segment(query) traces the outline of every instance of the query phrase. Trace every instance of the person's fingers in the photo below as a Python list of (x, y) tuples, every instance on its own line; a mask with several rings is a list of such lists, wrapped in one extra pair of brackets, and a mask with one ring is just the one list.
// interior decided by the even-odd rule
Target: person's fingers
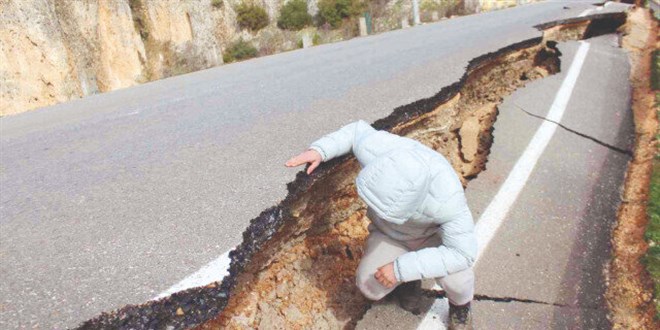
[(374, 275), (376, 279), (380, 282), (382, 279), (383, 275), (381, 271), (379, 270), (374, 274), (376, 275)]
[(390, 288), (395, 284), (393, 283), (383, 276), (382, 276), (378, 278), (377, 277), (377, 281), (382, 285), (385, 287)]
[(300, 156), (302, 155), (298, 155), (294, 157), (293, 157), (286, 162), (286, 165), (289, 166), (297, 166), (301, 164), (302, 164), (302, 162)]
[(295, 167), (308, 162), (309, 161), (304, 153), (302, 153), (288, 160), (286, 163), (287, 166)]
[(298, 166), (305, 163), (320, 162), (321, 161), (319, 153), (312, 149), (309, 149), (305, 151), (294, 157), (290, 159), (286, 162), (286, 166), (292, 167), (294, 166)]
[(310, 166), (307, 171), (308, 176), (310, 174), (319, 166), (320, 162), (316, 161), (314, 161)]
[(385, 287), (389, 288), (390, 287), (393, 285), (382, 272), (378, 272), (376, 275), (376, 279), (379, 283)]
[(385, 266), (381, 266), (383, 267), (378, 268), (374, 275), (377, 281), (385, 287), (389, 288), (394, 287), (395, 283), (394, 279), (389, 277), (384, 270)]

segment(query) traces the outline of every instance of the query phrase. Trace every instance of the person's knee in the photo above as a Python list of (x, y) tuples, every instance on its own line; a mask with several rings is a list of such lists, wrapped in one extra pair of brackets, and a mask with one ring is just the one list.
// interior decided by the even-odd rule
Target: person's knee
[(472, 300), (474, 292), (474, 272), (470, 268), (468, 270), (446, 276), (437, 280), (446, 292), (449, 299), (452, 303), (459, 305), (463, 304)]
[(442, 286), (449, 290), (460, 292), (467, 292), (471, 291), (474, 285), (474, 281), (472, 277), (454, 276), (448, 276), (443, 278), (441, 282)]

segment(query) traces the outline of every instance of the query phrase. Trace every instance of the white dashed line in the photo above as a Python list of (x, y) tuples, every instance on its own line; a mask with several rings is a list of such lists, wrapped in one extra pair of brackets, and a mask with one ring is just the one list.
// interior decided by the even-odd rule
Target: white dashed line
[(585, 10), (578, 15), (578, 17), (583, 17), (589, 14), (592, 10), (593, 9), (587, 9)]

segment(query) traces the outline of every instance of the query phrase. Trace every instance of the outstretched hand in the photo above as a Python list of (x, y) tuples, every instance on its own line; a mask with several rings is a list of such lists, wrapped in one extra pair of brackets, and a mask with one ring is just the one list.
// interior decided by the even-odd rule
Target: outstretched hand
[(308, 149), (300, 154), (288, 160), (285, 164), (288, 167), (293, 167), (298, 166), (302, 164), (311, 163), (311, 164), (307, 170), (307, 175), (311, 174), (314, 169), (319, 166), (322, 160), (321, 155), (317, 151), (312, 149)]

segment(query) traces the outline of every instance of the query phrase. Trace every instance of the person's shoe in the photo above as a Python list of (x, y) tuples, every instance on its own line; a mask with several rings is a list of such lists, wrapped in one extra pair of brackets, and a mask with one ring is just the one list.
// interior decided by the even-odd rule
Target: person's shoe
[(464, 305), (454, 305), (449, 302), (449, 321), (448, 330), (473, 330), (471, 310), (470, 304), (469, 302)]
[(419, 315), (421, 312), (421, 299), (422, 297), (421, 280), (417, 280), (400, 284), (396, 289), (396, 294), (400, 307), (405, 310), (415, 315)]

